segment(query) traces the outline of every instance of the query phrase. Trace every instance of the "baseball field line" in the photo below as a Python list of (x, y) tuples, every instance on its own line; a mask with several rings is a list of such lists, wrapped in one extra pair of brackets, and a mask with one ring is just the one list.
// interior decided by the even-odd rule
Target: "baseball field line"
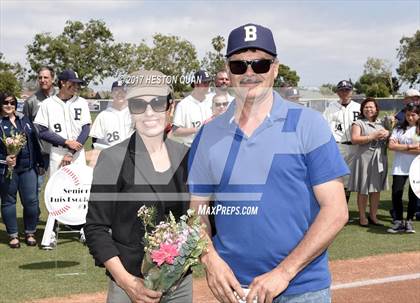
[(332, 290), (343, 289), (354, 288), (372, 285), (382, 284), (387, 283), (403, 281), (409, 280), (420, 279), (420, 273), (413, 273), (415, 274), (399, 275), (391, 276), (383, 278), (378, 279), (374, 279), (364, 280), (354, 282), (332, 285)]

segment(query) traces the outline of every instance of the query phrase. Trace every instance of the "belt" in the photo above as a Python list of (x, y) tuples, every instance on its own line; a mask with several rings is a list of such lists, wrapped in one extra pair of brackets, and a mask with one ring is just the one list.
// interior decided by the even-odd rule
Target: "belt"
[(349, 145), (353, 145), (351, 141), (346, 141), (344, 142), (335, 142), (339, 144)]

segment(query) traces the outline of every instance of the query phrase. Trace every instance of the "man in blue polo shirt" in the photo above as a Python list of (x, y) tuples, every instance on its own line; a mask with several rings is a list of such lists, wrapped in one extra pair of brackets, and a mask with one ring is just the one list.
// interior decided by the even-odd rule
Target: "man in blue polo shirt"
[[(348, 214), (343, 185), (341, 177), (349, 173), (327, 124), (320, 114), (310, 109), (282, 99), (272, 88), (279, 67), (273, 35), (269, 29), (255, 24), (247, 24), (234, 29), (229, 36), (227, 50), (227, 67), (236, 98), (226, 112), (201, 128), (191, 148), (189, 184), (192, 195), (191, 204), (201, 215), (207, 226), (207, 234), (211, 235), (207, 214), (214, 213), (217, 232), (202, 260), (206, 267), (208, 285), (219, 302), (255, 302), (313, 302), (331, 302), (329, 289), (331, 281), (326, 250), (347, 221)], [(211, 200), (216, 201), (213, 209), (206, 208)]]

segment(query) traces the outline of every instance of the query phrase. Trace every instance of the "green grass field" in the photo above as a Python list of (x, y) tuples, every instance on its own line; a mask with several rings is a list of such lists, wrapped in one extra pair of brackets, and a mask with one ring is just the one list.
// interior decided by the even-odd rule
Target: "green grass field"
[[(8, 237), (6, 233), (4, 224), (0, 224), (0, 275), (1, 287), (0, 302), (23, 302), (31, 299), (101, 291), (107, 288), (107, 279), (104, 274), (104, 269), (96, 267), (86, 247), (81, 244), (78, 240), (77, 234), (69, 234), (59, 235), (58, 247), (52, 251), (45, 251), (38, 248), (27, 247), (24, 243), (20, 249), (13, 250), (8, 247)], [(382, 193), (380, 208), (378, 217), (385, 227), (378, 227), (362, 228), (357, 225), (357, 221), (346, 226), (329, 249), (329, 253), (332, 260), (356, 258), (387, 253), (398, 253), (408, 251), (420, 251), (420, 221), (414, 223), (417, 234), (389, 234), (385, 231), (391, 224), (388, 212), (391, 206), (390, 190)], [(38, 227), (37, 238), (40, 243), (42, 236), (47, 216), (47, 212), (42, 199), (41, 204), (41, 221)], [(354, 218), (358, 218), (357, 207), (355, 202), (356, 194), (352, 194), (351, 200), (349, 204), (350, 216)], [(23, 231), (22, 208), (19, 201), (17, 205), (19, 228)], [(204, 275), (202, 269), (198, 268), (196, 275), (200, 276)], [(390, 153), (390, 163), (392, 163), (392, 153)], [(86, 145), (88, 150), (90, 145), (88, 141)], [(405, 194), (404, 199), (408, 200)]]

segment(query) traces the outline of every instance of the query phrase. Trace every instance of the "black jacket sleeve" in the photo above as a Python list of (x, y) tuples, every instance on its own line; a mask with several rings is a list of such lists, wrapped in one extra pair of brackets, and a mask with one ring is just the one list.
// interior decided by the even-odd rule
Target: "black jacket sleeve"
[(109, 154), (109, 150), (104, 150), (100, 154), (94, 171), (86, 220), (84, 230), (86, 237), (86, 242), (90, 252), (94, 258), (96, 266), (102, 266), (105, 261), (120, 254), (118, 249), (115, 244), (111, 234), (110, 230), (115, 212), (116, 198), (118, 192), (119, 172), (118, 166)]

